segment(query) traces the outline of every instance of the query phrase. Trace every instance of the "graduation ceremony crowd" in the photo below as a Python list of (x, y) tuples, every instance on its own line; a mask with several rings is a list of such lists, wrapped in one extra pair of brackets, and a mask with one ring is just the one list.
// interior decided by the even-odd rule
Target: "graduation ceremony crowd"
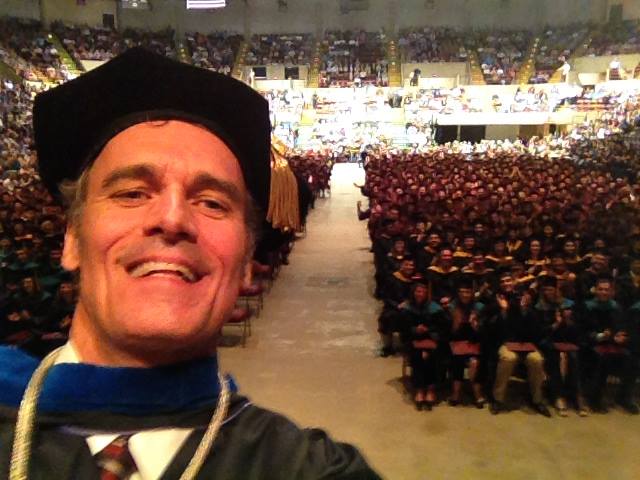
[[(361, 191), (369, 200), (369, 208), (358, 207), (359, 219), (367, 219), (375, 267), (375, 296), (383, 302), (378, 324), (382, 346), (380, 356), (400, 354), (409, 365), (416, 409), (429, 410), (442, 399), (454, 406), (469, 400), (480, 409), (489, 401), (492, 414), (510, 410), (509, 380), (517, 370), (529, 383), (531, 407), (538, 413), (550, 417), (549, 403), (564, 417), (572, 406), (581, 416), (609, 410), (611, 396), (624, 411), (638, 414), (634, 393), (639, 364), (640, 304), (640, 184), (636, 183), (640, 134), (629, 124), (623, 132), (601, 139), (568, 140), (568, 149), (561, 155), (538, 140), (528, 149), (495, 144), (484, 150), (468, 153), (442, 146), (420, 153), (401, 153), (383, 149), (371, 150), (365, 161), (366, 182)], [(465, 393), (465, 379), (470, 382), (470, 396)]]
[[(364, 162), (368, 178), (363, 190), (371, 204), (360, 216), (368, 219), (376, 270), (376, 295), (384, 304), (378, 323), (384, 357), (400, 350), (410, 364), (417, 408), (430, 409), (446, 395), (453, 406), (465, 401), (464, 380), (470, 379), (473, 403), (480, 408), (490, 401), (493, 413), (506, 410), (509, 378), (520, 363), (526, 368), (534, 409), (548, 416), (547, 398), (563, 416), (571, 405), (581, 414), (607, 410), (607, 380), (613, 374), (620, 381), (614, 398), (626, 411), (637, 414), (634, 395), (640, 347), (640, 186), (636, 182), (640, 137), (635, 130), (638, 121), (619, 121), (617, 114), (630, 117), (635, 108), (623, 92), (586, 92), (580, 91), (567, 100), (604, 103), (613, 111), (600, 122), (583, 125), (580, 139), (531, 140), (526, 147), (495, 143), (484, 149), (433, 148), (416, 154), (373, 149)], [(74, 279), (59, 265), (66, 218), (62, 210), (46, 192), (37, 175), (32, 147), (31, 110), (37, 87), (5, 80), (0, 85), (0, 342), (20, 346), (40, 355), (65, 342), (77, 294)], [(516, 32), (478, 33), (470, 39), (455, 30), (422, 30), (405, 31), (401, 46), (417, 59), (452, 61), (464, 59), (473, 48), (486, 66), (500, 66), (500, 76), (515, 77), (514, 66), (525, 53), (527, 36)], [(384, 32), (328, 31), (322, 42), (324, 86), (351, 86), (356, 78), (378, 85), (386, 84), (387, 67), (383, 52)], [(46, 78), (60, 83), (68, 78), (55, 48), (41, 28), (3, 19), (0, 57), (26, 79)], [(174, 58), (177, 54), (171, 31), (157, 33), (123, 32), (55, 24), (53, 29), (75, 60), (108, 59), (138, 44)], [(555, 68), (561, 56), (575, 50), (587, 36), (596, 52), (624, 52), (636, 44), (637, 22), (620, 35), (563, 29), (545, 32), (539, 63)], [(193, 34), (187, 37), (194, 64), (229, 74), (241, 39), (237, 34)], [(305, 63), (310, 55), (310, 35), (266, 35), (253, 38), (252, 56), (265, 62)], [(299, 181), (310, 190), (309, 203), (330, 191), (331, 162), (322, 154), (299, 154), (288, 160)], [(443, 95), (424, 91), (412, 101), (429, 111), (474, 111), (462, 88)], [(549, 109), (536, 90), (517, 91), (513, 102), (527, 104), (523, 111)], [(284, 264), (295, 235), (287, 234), (269, 247)], [(553, 148), (558, 142), (569, 149), (559, 158)], [(501, 104), (493, 105), (496, 111), (521, 111)], [(424, 51), (435, 38), (437, 46)], [(611, 130), (624, 132), (607, 137)], [(271, 254), (259, 259), (268, 263)]]
[(0, 252), (0, 343), (21, 346), (35, 354), (42, 355), (65, 342), (76, 300), (76, 290), (73, 278), (61, 268), (60, 263), (65, 222), (63, 211), (53, 200), (41, 183), (35, 168), (35, 154), (32, 150), (31, 110), (36, 88), (23, 84), (15, 84), (4, 80), (0, 85), (0, 112), (1, 116), (0, 137)]

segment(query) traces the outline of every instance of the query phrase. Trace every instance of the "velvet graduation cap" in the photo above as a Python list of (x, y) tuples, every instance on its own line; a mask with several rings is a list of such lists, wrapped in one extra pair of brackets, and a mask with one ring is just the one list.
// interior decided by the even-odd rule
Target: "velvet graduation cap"
[(270, 170), (270, 127), (268, 103), (262, 96), (245, 84), (230, 77), (175, 61), (138, 47), (129, 50), (103, 65), (65, 84), (38, 95), (35, 100), (33, 120), (40, 175), (45, 185), (54, 196), (59, 195), (58, 185), (63, 179), (75, 180), (96, 157), (109, 139), (128, 127), (144, 121), (178, 119), (203, 125), (224, 141), (238, 159), (249, 192), (262, 210), (266, 212), (269, 202)]

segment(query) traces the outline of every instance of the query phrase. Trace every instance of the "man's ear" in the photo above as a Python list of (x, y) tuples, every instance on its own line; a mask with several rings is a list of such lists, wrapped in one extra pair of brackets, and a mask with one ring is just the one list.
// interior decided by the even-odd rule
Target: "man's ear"
[(79, 242), (77, 232), (74, 226), (69, 225), (65, 233), (64, 244), (61, 260), (62, 266), (68, 271), (74, 271), (79, 269), (80, 265)]
[(246, 289), (250, 288), (252, 284), (253, 262), (254, 261), (250, 260), (245, 264), (243, 273), (242, 286), (241, 288)]

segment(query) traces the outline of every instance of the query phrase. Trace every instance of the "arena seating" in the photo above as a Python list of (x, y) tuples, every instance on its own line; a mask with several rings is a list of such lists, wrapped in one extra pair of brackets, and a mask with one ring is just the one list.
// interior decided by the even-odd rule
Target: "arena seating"
[(556, 27), (552, 29), (547, 29), (541, 37), (541, 42), (535, 56), (535, 72), (530, 79), (530, 83), (547, 83), (556, 70), (580, 47), (585, 43), (588, 32), (588, 28), (573, 25), (565, 27)]
[(310, 63), (311, 52), (313, 37), (309, 34), (266, 34), (262, 35), (254, 35), (251, 40), (251, 49), (244, 62), (251, 65), (285, 64), (290, 65), (304, 65)]
[(323, 49), (322, 67), (320, 87), (341, 87), (369, 84), (383, 86), (388, 85), (388, 66), (385, 58), (384, 47), (385, 35), (380, 32), (350, 31), (331, 31), (326, 33), (322, 43)]
[(39, 22), (13, 19), (3, 17), (0, 21), (0, 48), (4, 50), (3, 59), (15, 69), (24, 78), (29, 80), (54, 83), (66, 79), (57, 50), (47, 37), (47, 33), (43, 30)]
[(592, 27), (589, 33), (590, 41), (586, 53), (587, 55), (596, 56), (618, 55), (634, 53), (640, 52), (640, 22), (636, 21), (626, 21), (620, 24), (611, 24)]
[(195, 33), (186, 35), (188, 46), (191, 52), (191, 60), (194, 65), (230, 75), (234, 66), (234, 62), (243, 39), (243, 35), (223, 32), (219, 32), (211, 33), (207, 35), (196, 32)]
[(492, 31), (469, 33), (465, 38), (468, 48), (473, 48), (477, 51), (482, 70), (487, 84), (511, 84), (515, 78), (532, 37), (531, 33), (527, 31), (492, 30)]
[(459, 62), (466, 62), (468, 57), (464, 42), (464, 32), (455, 29), (447, 28), (435, 28), (426, 27), (422, 28), (405, 29), (400, 32), (399, 37), (398, 44), (401, 48), (403, 61), (414, 63)]
[(58, 22), (53, 25), (53, 30), (60, 39), (63, 44), (79, 65), (81, 65), (82, 60), (98, 60), (105, 61), (110, 59), (127, 49), (136, 46), (143, 46), (157, 53), (175, 58), (176, 54), (173, 30), (168, 30), (157, 32), (149, 32), (130, 29), (126, 29), (122, 33), (109, 29), (83, 26), (82, 27), (67, 25)]

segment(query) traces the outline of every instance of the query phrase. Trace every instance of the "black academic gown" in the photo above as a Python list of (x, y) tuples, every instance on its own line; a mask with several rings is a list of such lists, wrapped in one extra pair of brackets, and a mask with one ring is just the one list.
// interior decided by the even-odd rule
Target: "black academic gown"
[[(185, 364), (162, 370), (158, 375), (136, 374), (127, 379), (127, 370), (151, 370), (147, 369), (104, 369), (92, 367), (96, 372), (83, 372), (83, 366), (73, 365), (66, 379), (61, 365), (54, 366), (46, 380), (40, 402), (30, 464), (29, 480), (98, 479), (99, 473), (85, 439), (86, 435), (104, 432), (133, 432), (153, 428), (195, 428), (162, 475), (161, 480), (177, 480), (193, 456), (215, 409), (219, 388), (205, 385), (218, 382), (197, 380), (203, 373), (214, 373), (218, 366)], [(231, 395), (229, 411), (197, 479), (249, 480), (268, 479), (380, 479), (354, 447), (332, 441), (323, 431), (315, 429), (300, 429), (285, 417), (254, 405), (246, 398), (235, 393)], [(0, 375), (0, 428), (0, 478), (7, 478), (14, 430), (17, 398), (29, 376), (24, 360), (18, 360), (18, 368), (8, 374), (4, 368)], [(119, 393), (112, 393), (100, 386), (110, 382), (121, 388)], [(67, 383), (71, 375), (86, 385)]]

